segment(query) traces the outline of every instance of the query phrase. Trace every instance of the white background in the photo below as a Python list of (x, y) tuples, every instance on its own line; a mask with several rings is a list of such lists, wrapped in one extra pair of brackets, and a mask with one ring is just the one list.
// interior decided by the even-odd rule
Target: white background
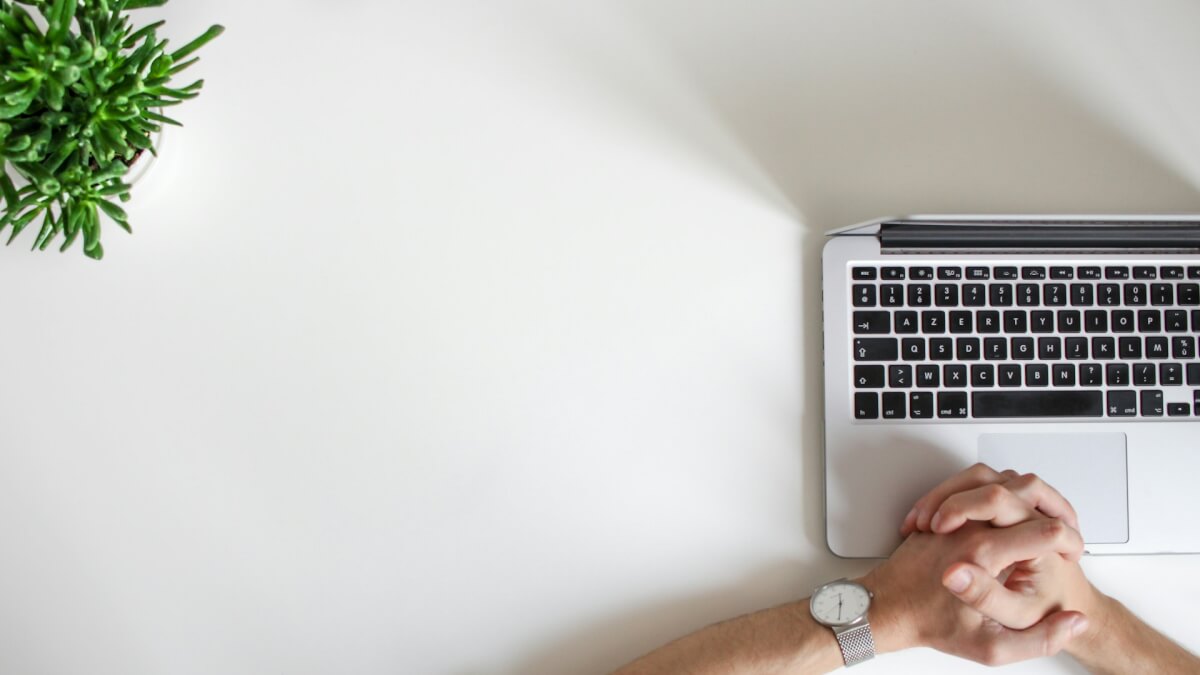
[[(175, 111), (187, 128), (169, 130), (161, 160), (135, 191), (132, 238), (109, 226), (102, 264), (72, 253), (28, 254), (32, 231), (0, 255), (0, 673), (154, 675), (589, 673), (608, 671), (662, 642), (724, 617), (802, 597), (818, 582), (867, 570), (870, 562), (837, 560), (825, 550), (821, 509), (819, 255), (823, 231), (880, 215), (908, 212), (1200, 211), (1200, 6), (1189, 0), (1032, 2), (457, 0), (192, 0), (143, 14), (167, 19), (177, 45), (219, 20), (229, 31), (203, 53), (204, 96)], [(1088, 559), (1092, 579), (1195, 651), (1199, 649), (1197, 557)], [(971, 665), (919, 649), (879, 659), (860, 672), (967, 672)], [(1014, 666), (1008, 672), (1073, 673), (1066, 659)]]

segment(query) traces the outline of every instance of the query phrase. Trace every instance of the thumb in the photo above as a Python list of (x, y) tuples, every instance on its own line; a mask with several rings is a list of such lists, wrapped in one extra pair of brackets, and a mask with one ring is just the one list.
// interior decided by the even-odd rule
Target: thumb
[(1006, 629), (997, 633), (983, 647), (980, 660), (987, 665), (1001, 665), (1029, 659), (1053, 655), (1062, 650), (1071, 639), (1080, 635), (1086, 630), (1088, 625), (1087, 618), (1079, 612), (1060, 611), (1049, 615), (1034, 625), (1024, 630), (1016, 630)]

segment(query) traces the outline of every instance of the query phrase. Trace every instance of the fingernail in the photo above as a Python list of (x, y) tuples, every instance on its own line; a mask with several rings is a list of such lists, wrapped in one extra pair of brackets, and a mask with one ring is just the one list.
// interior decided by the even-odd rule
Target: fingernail
[(1083, 634), (1087, 629), (1089, 624), (1087, 618), (1082, 616), (1078, 616), (1073, 619), (1070, 629), (1070, 633), (1071, 637), (1077, 637)]
[(940, 512), (935, 513), (931, 521), (930, 526), (931, 530), (936, 532), (939, 524), (942, 518)]
[(906, 515), (902, 522), (903, 523), (902, 527), (909, 524), (911, 522), (915, 522), (916, 514), (916, 507), (913, 507)]
[(960, 593), (966, 590), (971, 582), (971, 574), (966, 568), (960, 568), (945, 579), (944, 584), (951, 592)]

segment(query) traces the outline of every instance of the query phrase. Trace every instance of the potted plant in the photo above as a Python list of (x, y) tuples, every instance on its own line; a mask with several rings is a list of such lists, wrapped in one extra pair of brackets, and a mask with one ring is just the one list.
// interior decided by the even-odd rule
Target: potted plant
[(84, 254), (91, 258), (102, 259), (101, 213), (131, 233), (127, 215), (118, 203), (130, 200), (130, 186), (124, 178), (143, 152), (155, 153), (153, 137), (165, 125), (180, 125), (163, 110), (199, 95), (203, 79), (175, 89), (171, 80), (198, 60), (192, 55), (224, 30), (218, 25), (176, 51), (167, 52), (167, 41), (156, 36), (163, 21), (135, 28), (128, 11), (165, 5), (168, 0), (0, 0), (0, 161), (0, 190), (4, 203), (0, 232), (10, 227), (9, 244), (32, 224), (40, 226), (32, 247), (43, 251), (62, 234), (62, 252), (82, 235)]

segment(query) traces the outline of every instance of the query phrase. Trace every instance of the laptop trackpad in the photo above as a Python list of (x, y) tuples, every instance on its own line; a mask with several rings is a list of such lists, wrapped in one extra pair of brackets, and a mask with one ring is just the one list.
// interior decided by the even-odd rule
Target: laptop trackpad
[(1126, 436), (1122, 433), (997, 433), (980, 435), (979, 440), (979, 460), (998, 470), (1012, 469), (1022, 473), (1035, 473), (1061, 493), (1074, 507), (1079, 517), (1081, 532), (1086, 543), (1126, 543), (1129, 538), (1128, 524), (1126, 458)]

